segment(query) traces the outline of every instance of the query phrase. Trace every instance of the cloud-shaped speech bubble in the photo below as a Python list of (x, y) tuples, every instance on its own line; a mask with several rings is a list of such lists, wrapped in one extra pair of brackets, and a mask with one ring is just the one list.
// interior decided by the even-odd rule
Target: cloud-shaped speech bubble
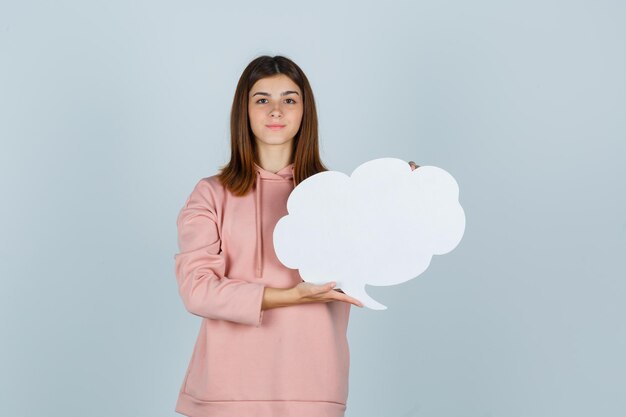
[(385, 310), (385, 306), (372, 299), (365, 291), (365, 285), (386, 286), (402, 283), (414, 278), (427, 269), (433, 256), (448, 253), (459, 244), (465, 229), (465, 214), (458, 200), (459, 189), (455, 179), (443, 169), (433, 166), (421, 166), (413, 171), (406, 161), (394, 158), (378, 158), (358, 166), (350, 176), (338, 171), (324, 171), (309, 177), (296, 186), (287, 200), (288, 214), (280, 219), (274, 228), (273, 239), (277, 257), (287, 267), (299, 270), (300, 275), (305, 281), (318, 284), (334, 281), (347, 294), (363, 302), (364, 306), (377, 310)]

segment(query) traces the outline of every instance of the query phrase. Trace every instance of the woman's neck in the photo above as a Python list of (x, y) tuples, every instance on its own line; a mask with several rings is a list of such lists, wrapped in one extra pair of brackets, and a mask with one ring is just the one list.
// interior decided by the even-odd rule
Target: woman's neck
[(275, 173), (279, 171), (291, 163), (291, 145), (287, 146), (257, 147), (258, 153), (257, 157), (259, 166), (268, 171)]

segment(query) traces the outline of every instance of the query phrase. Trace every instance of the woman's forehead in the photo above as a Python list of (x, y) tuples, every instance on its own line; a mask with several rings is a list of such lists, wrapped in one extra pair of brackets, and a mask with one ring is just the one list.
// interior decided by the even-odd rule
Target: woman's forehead
[(256, 81), (249, 92), (251, 96), (257, 93), (263, 93), (272, 95), (276, 94), (283, 95), (290, 93), (294, 93), (301, 94), (300, 90), (296, 83), (287, 76), (283, 74), (278, 74), (273, 76), (263, 78)]

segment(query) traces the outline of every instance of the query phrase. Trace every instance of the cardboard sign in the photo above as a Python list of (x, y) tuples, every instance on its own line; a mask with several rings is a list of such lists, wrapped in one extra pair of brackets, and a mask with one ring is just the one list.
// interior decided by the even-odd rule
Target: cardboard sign
[(458, 200), (459, 190), (456, 180), (443, 169), (433, 166), (421, 166), (413, 171), (406, 161), (394, 158), (381, 158), (366, 162), (355, 169), (351, 176), (337, 171), (327, 171), (316, 174), (301, 182), (291, 193), (287, 203), (288, 214), (278, 221), (273, 234), (274, 245), (277, 257), (287, 267), (297, 269), (305, 281), (317, 284), (335, 281), (337, 289), (359, 300), (368, 308), (382, 310), (387, 308), (365, 293), (365, 285), (384, 286), (400, 284), (416, 277), (427, 269), (433, 256), (448, 253), (459, 244), (465, 229), (465, 214)]

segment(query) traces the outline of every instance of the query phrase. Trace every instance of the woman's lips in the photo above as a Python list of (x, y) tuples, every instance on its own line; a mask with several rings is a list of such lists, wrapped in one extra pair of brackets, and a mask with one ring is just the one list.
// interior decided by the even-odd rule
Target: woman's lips
[(271, 130), (279, 130), (285, 127), (285, 125), (265, 125)]

